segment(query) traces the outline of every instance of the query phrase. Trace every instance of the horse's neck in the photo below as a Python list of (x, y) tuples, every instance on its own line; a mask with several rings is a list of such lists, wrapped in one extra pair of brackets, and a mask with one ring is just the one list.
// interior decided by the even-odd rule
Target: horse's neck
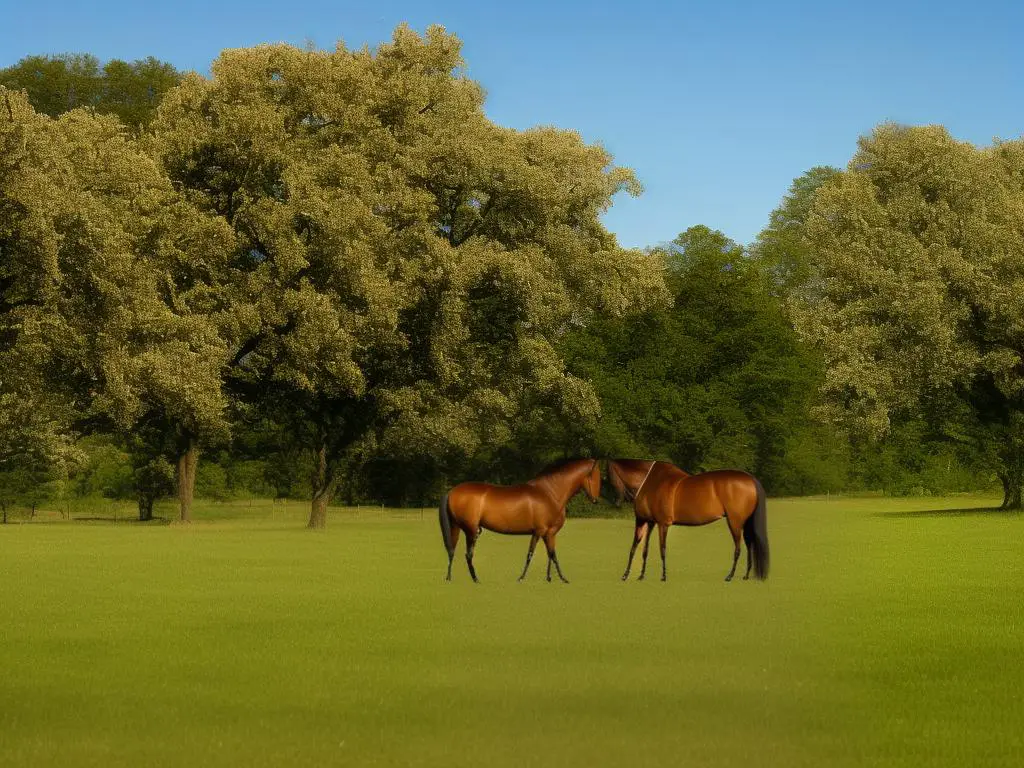
[[(653, 470), (657, 462), (655, 461), (646, 466), (642, 466), (647, 462), (635, 462), (641, 466), (627, 468), (630, 474), (628, 485), (633, 493), (637, 491)], [(621, 471), (617, 469), (617, 473), (622, 481), (626, 484), (626, 479)]]
[(582, 485), (584, 476), (583, 470), (576, 470), (570, 473), (555, 473), (544, 475), (528, 483), (542, 488), (553, 498), (558, 507), (564, 507)]

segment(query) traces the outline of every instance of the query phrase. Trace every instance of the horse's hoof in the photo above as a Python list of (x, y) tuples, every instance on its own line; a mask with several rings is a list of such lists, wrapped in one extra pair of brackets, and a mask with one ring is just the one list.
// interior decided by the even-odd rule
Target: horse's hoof
[(743, 578), (743, 580), (749, 580), (749, 575), (745, 575)]
[(727, 583), (732, 581), (733, 577), (732, 575), (729, 575), (725, 577), (724, 581), (727, 582)]

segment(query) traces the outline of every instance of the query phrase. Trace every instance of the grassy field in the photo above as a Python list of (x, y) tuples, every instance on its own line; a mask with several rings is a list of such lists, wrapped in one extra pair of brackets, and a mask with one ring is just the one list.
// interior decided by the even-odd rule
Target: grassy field
[(0, 526), (0, 764), (24, 766), (352, 765), (357, 766), (1016, 766), (1024, 763), (1024, 515), (963, 510), (995, 503), (992, 498), (772, 500), (768, 508), (773, 570), (768, 583), (722, 583), (732, 552), (725, 525), (673, 530), (669, 540), (669, 581), (619, 582), (632, 529), (627, 520), (570, 520), (559, 539), (559, 556), (571, 585), (544, 582), (544, 557), (539, 552), (527, 583), (516, 584), (527, 540), (484, 533), (477, 550), (478, 587), (470, 583), (460, 554), (454, 583), (442, 583), (445, 559), (434, 512), (334, 511), (324, 534), (305, 531), (305, 507), (217, 506), (199, 509), (193, 526), (49, 522)]

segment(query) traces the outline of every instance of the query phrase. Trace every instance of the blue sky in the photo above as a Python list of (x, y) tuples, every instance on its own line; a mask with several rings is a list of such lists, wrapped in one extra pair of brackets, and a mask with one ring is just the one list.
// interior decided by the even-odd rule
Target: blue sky
[(331, 48), (339, 38), (353, 47), (384, 41), (402, 20), (419, 30), (438, 22), (462, 38), (469, 74), (488, 91), (487, 114), (498, 123), (519, 128), (542, 124), (573, 128), (610, 149), (619, 164), (634, 168), (646, 188), (639, 200), (620, 196), (605, 221), (627, 247), (662, 243), (693, 224), (706, 224), (743, 243), (754, 239), (793, 178), (815, 164), (845, 165), (859, 136), (886, 119), (912, 124), (942, 123), (958, 138), (981, 144), (1024, 134), (1024, 2), (1008, 0), (837, 3), (770, 0), (763, 2), (568, 2), (525, 0), (514, 2), (359, 2), (303, 0), (269, 3), (235, 0), (162, 2), (88, 2), (0, 0), (0, 67), (31, 53), (91, 52), (103, 59), (153, 56), (203, 73), (222, 48), (280, 41)]

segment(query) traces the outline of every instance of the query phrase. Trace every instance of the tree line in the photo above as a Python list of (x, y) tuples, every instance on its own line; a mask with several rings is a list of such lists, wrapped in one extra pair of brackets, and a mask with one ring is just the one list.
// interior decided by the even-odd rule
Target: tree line
[(470, 476), (513, 482), (554, 458), (576, 454), (664, 458), (692, 471), (730, 465), (755, 471), (775, 494), (874, 489), (898, 492), (964, 490), (1002, 481), (1007, 505), (1019, 506), (1024, 465), (1020, 419), (1020, 295), (1024, 157), (1020, 141), (981, 148), (953, 140), (944, 129), (883, 125), (863, 139), (847, 169), (815, 168), (797, 178), (755, 243), (743, 247), (710, 227), (692, 227), (668, 245), (623, 249), (600, 221), (615, 194), (641, 192), (636, 176), (571, 130), (503, 128), (485, 118), (482, 89), (464, 74), (458, 39), (435, 26), (421, 36), (401, 26), (390, 42), (371, 49), (300, 50), (283, 44), (224, 51), (205, 78), (156, 61), (101, 63), (89, 56), (28, 57), (0, 75), (0, 506), (61, 493), (132, 496), (146, 520), (158, 498), (175, 493), (186, 521), (194, 495), (273, 494), (310, 498), (310, 527), (322, 527), (332, 498), (429, 504), (446, 484)]

